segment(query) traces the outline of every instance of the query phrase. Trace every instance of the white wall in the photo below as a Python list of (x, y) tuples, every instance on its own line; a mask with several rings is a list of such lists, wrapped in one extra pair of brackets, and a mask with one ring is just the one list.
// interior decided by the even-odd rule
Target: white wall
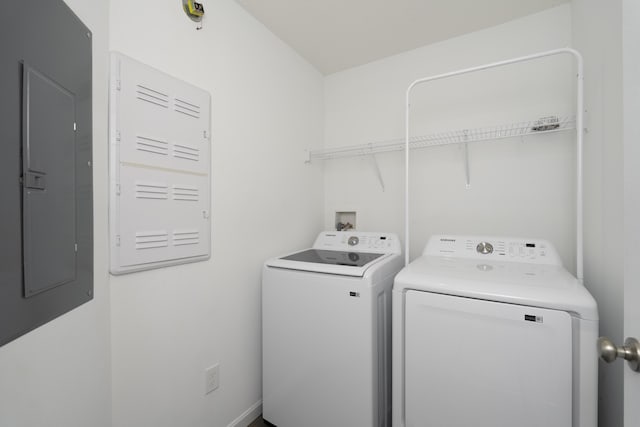
[[(549, 238), (556, 245), (569, 269), (575, 269), (575, 184), (575, 133), (540, 135), (469, 145), (471, 188), (465, 189), (463, 152), (459, 146), (444, 146), (412, 151), (411, 195), (411, 258), (419, 255), (430, 234), (441, 233), (509, 235)], [(325, 139), (327, 147), (356, 144), (404, 137), (404, 100), (406, 89), (414, 79), (570, 45), (571, 39), (571, 12), (569, 4), (497, 26), (441, 42), (328, 76), (325, 88)], [(412, 135), (488, 126), (535, 119), (552, 114), (562, 115), (573, 114), (575, 101), (572, 58), (565, 56), (424, 84), (412, 93)], [(335, 211), (354, 210), (358, 212), (357, 227), (364, 230), (393, 231), (403, 235), (403, 198), (404, 172), (403, 154), (398, 152), (377, 155), (385, 185), (384, 191), (378, 182), (370, 157), (325, 161), (325, 227), (333, 226)]]
[[(607, 336), (620, 346), (623, 341), (623, 325), (624, 292), (623, 285), (623, 259), (621, 255), (623, 247), (623, 165), (622, 118), (622, 8), (620, 0), (605, 2), (597, 0), (572, 0), (574, 46), (583, 53), (585, 64), (585, 103), (587, 110), (584, 159), (585, 167), (585, 283), (598, 302), (600, 317), (600, 334)], [(599, 420), (601, 426), (614, 427), (623, 425), (623, 363), (606, 364), (600, 362), (599, 381)]]
[[(638, 78), (640, 74), (640, 53), (637, 48), (637, 42), (640, 38), (640, 3), (636, 0), (623, 0), (622, 36), (623, 40), (623, 83), (624, 93), (623, 97), (624, 161), (625, 264), (624, 291), (624, 337), (640, 337), (640, 313), (636, 304), (640, 299), (640, 284), (638, 280), (640, 273), (638, 239), (640, 235), (640, 194), (637, 190), (637, 186), (640, 181), (640, 130), (636, 124), (637, 119), (640, 115), (640, 82)], [(640, 406), (636, 403), (640, 393), (640, 379), (636, 373), (624, 367), (624, 397), (625, 425), (632, 426), (640, 417)]]
[[(212, 182), (213, 249), (210, 261), (111, 278), (114, 422), (115, 427), (144, 426), (227, 426), (248, 410), (257, 409), (243, 421), (259, 414), (261, 395), (260, 275), (264, 259), (311, 244), (322, 225), (322, 178), (320, 165), (304, 165), (304, 148), (322, 144), (323, 127), (322, 76), (231, 0), (205, 2), (206, 14), (202, 31), (184, 15), (179, 1), (140, 0), (132, 7), (131, 1), (111, 0), (111, 48), (209, 91), (212, 96), (213, 147)], [(216, 363), (220, 363), (220, 389), (204, 396), (204, 369)]]
[(101, 0), (64, 0), (92, 31), (93, 47), (93, 146), (94, 192), (94, 299), (89, 302), (0, 348), (0, 426), (5, 427), (111, 427), (111, 414), (109, 308), (109, 297), (107, 267), (107, 217), (106, 213), (107, 175), (107, 82), (108, 4)]

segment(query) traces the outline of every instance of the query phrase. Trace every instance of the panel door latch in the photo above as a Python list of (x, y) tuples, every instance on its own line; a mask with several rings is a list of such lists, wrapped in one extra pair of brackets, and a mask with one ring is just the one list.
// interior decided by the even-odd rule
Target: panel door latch
[(26, 188), (30, 189), (39, 190), (45, 190), (45, 174), (37, 172), (26, 172), (24, 182)]

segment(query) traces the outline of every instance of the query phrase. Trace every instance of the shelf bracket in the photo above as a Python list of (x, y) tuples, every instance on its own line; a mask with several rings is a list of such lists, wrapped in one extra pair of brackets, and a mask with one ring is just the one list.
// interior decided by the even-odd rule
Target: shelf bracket
[(469, 155), (468, 142), (465, 142), (463, 146), (464, 153), (464, 157), (465, 179), (465, 187), (466, 189), (470, 189), (471, 185), (470, 184), (470, 178), (469, 159)]
[(381, 186), (382, 191), (385, 192), (385, 185), (383, 177), (375, 153), (372, 153), (371, 156), (373, 165), (379, 182)]
[(468, 146), (469, 136), (469, 130), (465, 129), (463, 132), (463, 144), (464, 158), (465, 180), (465, 188), (470, 189), (470, 180), (469, 157), (469, 150)]

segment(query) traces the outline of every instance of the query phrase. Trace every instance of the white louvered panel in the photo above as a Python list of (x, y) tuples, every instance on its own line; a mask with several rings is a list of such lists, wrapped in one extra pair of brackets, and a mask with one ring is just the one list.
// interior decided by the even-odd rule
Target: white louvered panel
[(169, 199), (169, 190), (167, 186), (162, 184), (156, 183), (151, 183), (135, 182), (135, 194), (136, 198), (141, 199)]
[(111, 185), (110, 205), (111, 273), (118, 274), (181, 263), (208, 259), (210, 252), (210, 97), (207, 92), (158, 71), (119, 54), (112, 54), (110, 102), (110, 177)]
[(174, 185), (172, 189), (173, 199), (183, 201), (199, 201), (199, 189), (196, 187), (190, 187), (182, 185)]
[(135, 246), (136, 250), (141, 250), (157, 248), (166, 247), (169, 245), (169, 240), (167, 231), (142, 231), (140, 232), (136, 232), (135, 237)]
[(167, 156), (169, 152), (169, 142), (145, 136), (138, 135), (136, 138), (136, 149), (140, 151)]
[(200, 242), (199, 237), (199, 230), (177, 230), (173, 232), (173, 245), (177, 246), (188, 245), (196, 245)]
[(119, 151), (120, 161), (160, 168), (173, 169), (193, 173), (209, 173), (210, 165), (210, 142), (208, 137), (210, 126), (210, 98), (208, 93), (129, 59), (125, 57), (118, 57), (120, 61), (120, 91), (112, 90), (118, 99), (115, 104), (118, 116), (113, 125), (120, 132), (120, 142)]
[(174, 157), (181, 158), (179, 159), (184, 159), (197, 162), (200, 157), (200, 152), (199, 148), (182, 144), (174, 143), (173, 146), (174, 148), (173, 153)]
[(137, 84), (136, 87), (136, 97), (138, 100), (164, 108), (168, 108), (169, 104), (169, 97), (167, 94), (149, 87), (151, 85), (145, 85)]
[(177, 113), (182, 114), (199, 120), (201, 113), (201, 107), (194, 103), (183, 100), (178, 98), (174, 98), (174, 109)]
[[(119, 197), (121, 218), (127, 218), (119, 223), (120, 237), (119, 261), (123, 268), (137, 269), (141, 266), (154, 265), (179, 259), (190, 259), (208, 256), (210, 249), (210, 222), (209, 215), (204, 215), (209, 211), (208, 182), (208, 176), (184, 174), (128, 165), (120, 167), (121, 193)], [(140, 189), (146, 190), (145, 197), (140, 197)], [(163, 230), (164, 236), (158, 236), (157, 230)]]

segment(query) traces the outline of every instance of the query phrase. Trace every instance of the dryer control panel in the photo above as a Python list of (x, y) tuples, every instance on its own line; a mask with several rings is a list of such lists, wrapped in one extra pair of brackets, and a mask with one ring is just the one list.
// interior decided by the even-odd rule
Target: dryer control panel
[(541, 264), (562, 265), (559, 255), (552, 244), (546, 240), (538, 239), (514, 238), (477, 236), (441, 235), (434, 235), (429, 240), (424, 250), (423, 255), (443, 256), (455, 258), (465, 258), (519, 262)]
[(321, 249), (339, 251), (349, 251), (383, 253), (401, 253), (401, 246), (397, 235), (390, 233), (368, 232), (357, 232), (352, 230), (343, 232), (333, 231), (320, 233), (313, 246), (314, 249)]

